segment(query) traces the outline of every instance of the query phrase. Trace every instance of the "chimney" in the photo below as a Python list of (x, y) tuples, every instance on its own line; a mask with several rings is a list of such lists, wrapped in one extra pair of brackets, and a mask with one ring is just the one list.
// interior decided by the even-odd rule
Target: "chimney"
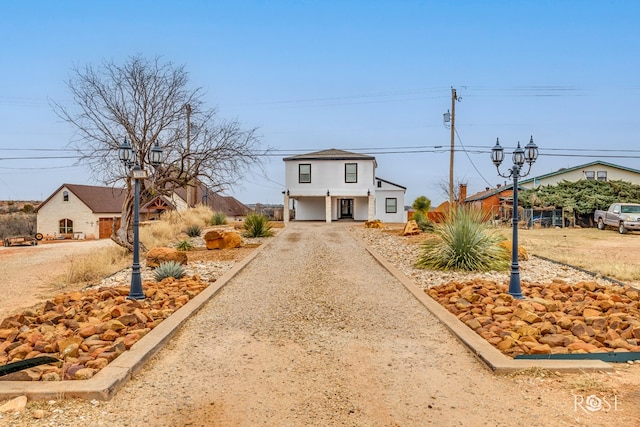
[(467, 197), (467, 184), (461, 184), (459, 185), (460, 189), (460, 193), (459, 197), (461, 204)]

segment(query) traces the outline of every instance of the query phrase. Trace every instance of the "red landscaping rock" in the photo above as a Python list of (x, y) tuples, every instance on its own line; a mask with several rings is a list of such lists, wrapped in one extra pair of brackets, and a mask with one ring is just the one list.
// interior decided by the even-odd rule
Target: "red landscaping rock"
[(605, 286), (595, 282), (580, 282), (571, 284), (558, 280), (544, 284), (523, 282), (522, 287), (526, 300), (514, 300), (507, 292), (507, 285), (480, 280), (461, 283), (453, 282), (424, 290), (435, 300), (454, 314), (464, 323), (506, 355), (511, 357), (522, 354), (621, 352), (636, 351), (640, 348), (640, 292), (628, 286)]
[(143, 286), (147, 299), (140, 301), (125, 300), (130, 287), (108, 287), (57, 296), (36, 308), (7, 318), (0, 322), (0, 365), (40, 356), (53, 356), (61, 361), (58, 366), (44, 365), (0, 377), (0, 381), (40, 381), (79, 380), (91, 378), (101, 369), (130, 348), (152, 329), (208, 286), (210, 282), (203, 281), (196, 277), (187, 277), (180, 279), (168, 278), (159, 283), (145, 282)]

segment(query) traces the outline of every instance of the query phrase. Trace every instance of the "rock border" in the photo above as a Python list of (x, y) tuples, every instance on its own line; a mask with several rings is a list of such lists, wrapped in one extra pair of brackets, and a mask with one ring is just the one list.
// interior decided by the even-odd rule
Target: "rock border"
[(605, 372), (611, 372), (615, 369), (609, 364), (600, 360), (567, 360), (511, 359), (503, 354), (462, 322), (455, 316), (430, 297), (424, 290), (417, 286), (397, 268), (379, 254), (358, 236), (353, 233), (354, 238), (387, 270), (429, 311), (452, 332), (454, 336), (491, 370), (497, 374), (507, 374), (537, 368), (557, 372), (584, 372), (588, 371)]
[(86, 400), (109, 400), (176, 334), (184, 323), (211, 299), (237, 274), (242, 270), (260, 253), (270, 245), (271, 239), (261, 245), (233, 266), (214, 282), (153, 329), (130, 348), (102, 369), (92, 378), (84, 380), (46, 381), (1, 381), (0, 400), (6, 400), (25, 395), (29, 401), (71, 398), (78, 398)]

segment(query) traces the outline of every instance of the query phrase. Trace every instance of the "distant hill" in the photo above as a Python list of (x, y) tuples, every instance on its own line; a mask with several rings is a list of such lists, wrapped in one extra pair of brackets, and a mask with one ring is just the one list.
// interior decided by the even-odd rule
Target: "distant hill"
[(0, 201), (0, 214), (6, 214), (10, 213), (21, 212), (32, 213), (35, 208), (42, 202), (40, 201)]

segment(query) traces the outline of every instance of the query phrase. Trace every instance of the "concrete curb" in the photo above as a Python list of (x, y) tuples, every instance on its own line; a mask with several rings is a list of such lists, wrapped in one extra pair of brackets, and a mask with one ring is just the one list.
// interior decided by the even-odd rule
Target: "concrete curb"
[[(49, 382), (9, 381), (0, 381), (0, 401), (24, 395), (30, 400), (43, 400), (69, 398), (78, 398), (88, 400), (109, 400), (134, 375), (168, 342), (188, 319), (196, 313), (226, 285), (232, 278), (242, 270), (273, 241), (269, 240), (236, 264), (213, 283), (165, 320), (107, 366), (98, 372), (93, 378), (86, 380), (73, 380)], [(273, 239), (279, 238), (279, 232)]]
[(506, 356), (464, 324), (458, 320), (456, 316), (451, 313), (425, 293), (423, 289), (418, 287), (399, 270), (358, 237), (354, 235), (361, 245), (387, 270), (428, 310), (451, 331), (458, 340), (463, 344), (481, 361), (496, 374), (506, 374), (536, 368), (557, 372), (614, 371), (613, 367), (608, 363), (598, 360), (550, 360), (512, 359)]

